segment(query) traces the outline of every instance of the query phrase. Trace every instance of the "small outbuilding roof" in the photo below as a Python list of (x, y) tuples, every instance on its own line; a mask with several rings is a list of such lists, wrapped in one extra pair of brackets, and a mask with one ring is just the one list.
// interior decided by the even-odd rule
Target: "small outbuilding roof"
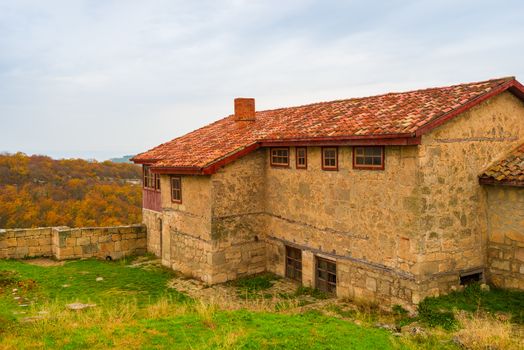
[(482, 184), (494, 184), (524, 187), (524, 143), (510, 153), (502, 160), (498, 161), (481, 174), (478, 181)]
[(300, 106), (253, 112), (253, 116), (248, 120), (241, 120), (232, 115), (140, 154), (131, 159), (136, 163), (151, 165), (154, 172), (163, 173), (194, 174), (212, 174), (220, 167), (260, 147), (268, 146), (317, 145), (400, 145), (419, 144), (422, 135), (457, 115), (489, 98), (507, 90), (524, 100), (524, 88), (513, 76), (486, 81), (367, 97), (323, 102)]

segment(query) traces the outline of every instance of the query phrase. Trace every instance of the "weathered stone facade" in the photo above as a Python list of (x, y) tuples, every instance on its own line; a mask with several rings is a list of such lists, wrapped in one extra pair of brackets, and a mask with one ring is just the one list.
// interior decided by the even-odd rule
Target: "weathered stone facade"
[(116, 259), (131, 255), (140, 255), (146, 253), (146, 227), (142, 225), (132, 225), (130, 226), (79, 228), (57, 227), (26, 229), (14, 229), (0, 230), (0, 258), (8, 258), (53, 257), (60, 260), (96, 257), (104, 259), (108, 257)]
[[(169, 175), (161, 175), (162, 213), (144, 210), (144, 221), (150, 232), (147, 248), (162, 256), (163, 264), (210, 283), (218, 283), (266, 270), (285, 276), (286, 245), (302, 250), (302, 284), (316, 287), (316, 256), (336, 262), (337, 296), (371, 299), (385, 303), (411, 305), (430, 295), (445, 293), (459, 285), (461, 276), (471, 271), (484, 271), (496, 260), (488, 259), (488, 201), (477, 177), (481, 171), (496, 159), (524, 141), (524, 104), (510, 92), (504, 92), (472, 108), (423, 136), (420, 145), (406, 146), (385, 146), (385, 170), (355, 170), (352, 163), (353, 147), (338, 145), (338, 171), (321, 170), (321, 147), (307, 146), (308, 169), (296, 169), (294, 147), (290, 149), (289, 167), (272, 167), (269, 163), (269, 150), (264, 148), (251, 152), (212, 175), (200, 176), (182, 175), (183, 204), (171, 203)], [(511, 273), (516, 274), (515, 265), (520, 269), (520, 248), (512, 252)], [(154, 225), (162, 219), (161, 239), (153, 238)], [(507, 237), (506, 245), (521, 247), (517, 241)], [(154, 245), (161, 241), (161, 253)], [(485, 277), (491, 278), (496, 275), (491, 271)], [(521, 281), (523, 275), (511, 275)]]
[(487, 186), (488, 217), (487, 268), (487, 272), (488, 278), (494, 285), (505, 288), (524, 289), (524, 188), (520, 187), (500, 186)]

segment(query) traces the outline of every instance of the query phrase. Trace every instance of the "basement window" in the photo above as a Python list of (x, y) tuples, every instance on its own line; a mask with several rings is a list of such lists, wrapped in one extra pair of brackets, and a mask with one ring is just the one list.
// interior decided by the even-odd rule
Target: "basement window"
[(300, 282), (302, 281), (302, 254), (301, 250), (293, 247), (286, 246), (286, 277), (296, 280)]
[(336, 294), (337, 276), (336, 262), (322, 258), (318, 257), (316, 259), (316, 288), (325, 292), (332, 294)]
[(307, 167), (307, 148), (305, 147), (297, 147), (296, 150), (296, 168), (299, 169), (306, 169)]
[(182, 203), (182, 194), (181, 177), (179, 176), (172, 176), (171, 179), (171, 198), (172, 202), (177, 203)]
[(480, 271), (473, 271), (475, 272), (470, 272), (461, 274), (460, 277), (460, 285), (464, 285), (466, 286), (471, 284), (478, 283), (483, 281), (483, 273)]
[(380, 170), (384, 169), (384, 146), (368, 146), (366, 147), (353, 147), (353, 168), (357, 169)]
[(270, 153), (271, 151), (270, 158), (270, 162), (272, 166), (276, 166), (285, 167), (289, 166), (289, 148), (271, 148)]
[(325, 170), (338, 170), (338, 148), (336, 147), (323, 147), (322, 150), (322, 169)]

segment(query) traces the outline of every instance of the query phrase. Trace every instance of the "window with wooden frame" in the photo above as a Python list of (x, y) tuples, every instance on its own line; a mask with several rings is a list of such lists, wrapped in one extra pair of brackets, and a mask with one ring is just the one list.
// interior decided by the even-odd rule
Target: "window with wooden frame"
[(295, 148), (296, 164), (296, 168), (299, 169), (306, 169), (307, 167), (307, 148), (305, 147), (297, 147)]
[(302, 282), (302, 250), (288, 246), (286, 246), (286, 277)]
[(322, 169), (325, 170), (338, 170), (338, 148), (336, 147), (323, 147), (322, 150)]
[(171, 198), (172, 202), (177, 203), (182, 203), (182, 184), (181, 177), (179, 176), (172, 176), (171, 179)]
[(144, 166), (143, 169), (143, 187), (148, 189), (152, 188), (152, 180), (153, 174), (152, 174), (149, 166)]
[(270, 164), (273, 166), (281, 167), (285, 167), (289, 166), (289, 148), (285, 147), (281, 147), (277, 148), (271, 148), (270, 151)]
[(336, 262), (322, 258), (316, 256), (316, 288), (325, 292), (335, 294), (336, 292), (337, 279)]
[(143, 169), (143, 187), (146, 189), (155, 190), (159, 191), (160, 189), (160, 176), (159, 174), (155, 174), (151, 172), (150, 166), (144, 166)]
[(154, 180), (154, 185), (156, 190), (159, 191), (160, 191), (160, 174), (153, 174)]
[(353, 148), (353, 168), (357, 169), (380, 170), (384, 170), (384, 163), (385, 151), (383, 146), (357, 146)]

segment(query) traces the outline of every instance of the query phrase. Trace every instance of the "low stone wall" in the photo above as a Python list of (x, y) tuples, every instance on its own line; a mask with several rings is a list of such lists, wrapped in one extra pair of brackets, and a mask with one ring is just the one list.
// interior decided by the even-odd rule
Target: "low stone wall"
[(52, 232), (53, 228), (47, 228), (19, 229), (0, 229), (0, 258), (11, 258), (15, 259), (28, 257), (45, 256), (53, 256), (52, 239)]
[(0, 230), (0, 258), (9, 258), (54, 257), (60, 260), (96, 257), (101, 258), (111, 257), (113, 259), (118, 259), (128, 255), (137, 255), (144, 254), (147, 249), (147, 234), (145, 225), (132, 225), (128, 226), (80, 228), (58, 227), (23, 229), (10, 229)]
[(131, 255), (140, 255), (146, 253), (147, 242), (145, 226), (139, 225), (133, 225), (131, 226), (92, 228), (59, 228), (53, 229), (53, 245), (56, 249), (55, 255), (58, 260), (85, 258), (93, 257), (102, 258), (110, 257), (116, 259)]

